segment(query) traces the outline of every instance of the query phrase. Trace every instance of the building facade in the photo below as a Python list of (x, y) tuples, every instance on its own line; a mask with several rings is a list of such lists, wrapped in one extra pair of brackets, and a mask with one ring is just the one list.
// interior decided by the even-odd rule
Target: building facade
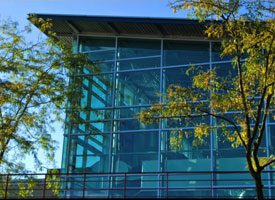
[[(65, 187), (76, 190), (64, 195), (76, 197), (83, 195), (83, 189), (85, 197), (234, 197), (255, 197), (254, 183), (247, 171), (244, 148), (232, 148), (230, 142), (218, 136), (222, 130), (218, 130), (205, 139), (204, 145), (196, 146), (192, 145), (194, 128), (176, 119), (164, 119), (157, 123), (148, 125), (140, 122), (137, 118), (138, 113), (156, 103), (165, 101), (164, 95), (170, 84), (185, 86), (192, 85), (192, 77), (185, 74), (191, 64), (203, 70), (216, 69), (219, 75), (234, 73), (230, 58), (220, 58), (220, 45), (218, 41), (211, 41), (203, 36), (204, 24), (200, 24), (196, 21), (188, 20), (152, 18), (137, 18), (49, 15), (37, 15), (43, 18), (51, 18), (58, 38), (72, 44), (76, 53), (86, 54), (94, 62), (96, 66), (82, 68), (74, 73), (71, 79), (80, 81), (82, 94), (79, 98), (79, 104), (82, 109), (78, 114), (79, 119), (78, 123), (73, 123), (67, 118), (62, 164), (62, 172), (72, 174), (70, 181)], [(270, 117), (267, 124), (265, 138), (260, 151), (260, 156), (268, 156), (275, 153), (275, 121)], [(275, 195), (275, 173), (269, 170), (263, 176), (265, 187), (265, 194), (270, 197)], [(172, 132), (180, 129), (186, 134), (179, 150), (174, 151), (170, 143), (174, 137)], [(195, 119), (204, 123), (219, 127), (219, 121), (209, 116)], [(229, 116), (238, 113), (228, 112)]]

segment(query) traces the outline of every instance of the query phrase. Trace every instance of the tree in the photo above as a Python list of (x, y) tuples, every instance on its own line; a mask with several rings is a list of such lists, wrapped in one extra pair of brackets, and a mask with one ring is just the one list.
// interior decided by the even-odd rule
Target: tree
[(72, 49), (61, 42), (54, 39), (55, 35), (51, 30), (51, 24), (49, 20), (38, 19), (34, 16), (30, 16), (30, 20), (35, 24), (39, 25), (42, 31), (46, 32), (50, 37), (46, 39), (39, 37), (35, 40), (27, 39), (31, 32), (31, 24), (21, 29), (18, 23), (9, 19), (1, 22), (0, 29), (0, 166), (1, 172), (24, 171), (25, 169), (22, 159), (27, 155), (32, 155), (40, 171), (43, 166), (38, 154), (41, 149), (45, 152), (46, 158), (50, 161), (54, 161), (54, 153), (57, 143), (52, 138), (50, 132), (54, 132), (53, 122), (62, 120), (66, 106), (66, 102), (69, 97), (73, 95), (76, 88), (74, 84), (68, 85), (69, 75), (80, 66), (82, 66), (88, 63), (87, 59), (82, 55), (73, 54)]
[[(231, 56), (232, 60), (232, 73), (229, 73), (225, 76), (221, 76), (215, 68), (210, 70), (204, 71), (197, 67), (191, 67), (187, 74), (193, 75), (191, 87), (183, 87), (176, 85), (172, 85), (167, 89), (166, 96), (166, 103), (159, 103), (140, 113), (139, 117), (142, 122), (148, 123), (157, 122), (163, 118), (169, 118), (181, 120), (185, 123), (193, 124), (195, 128), (193, 133), (194, 137), (193, 145), (201, 145), (210, 134), (217, 131), (218, 127), (223, 130), (219, 133), (218, 137), (222, 137), (231, 142), (233, 148), (241, 146), (244, 147), (248, 169), (255, 182), (258, 199), (264, 199), (262, 177), (262, 171), (268, 166), (274, 164), (275, 160), (275, 156), (265, 157), (259, 157), (259, 150), (263, 140), (267, 119), (270, 115), (275, 103), (275, 67), (274, 62), (275, 40), (275, 22), (272, 16), (275, 12), (274, 1), (242, 0), (223, 1), (203, 0), (178, 0), (170, 3), (171, 7), (176, 11), (183, 9), (190, 10), (189, 14), (201, 22), (206, 22), (205, 33), (207, 37), (221, 42), (221, 56)], [(170, 145), (175, 149), (179, 149), (183, 138), (186, 135), (180, 130), (174, 132), (173, 140), (170, 140)], [(219, 121), (219, 127), (212, 124), (203, 123), (193, 119), (204, 116), (210, 116)], [(235, 111), (239, 114), (228, 118), (227, 111)], [(226, 126), (232, 126), (234, 129), (228, 130)]]

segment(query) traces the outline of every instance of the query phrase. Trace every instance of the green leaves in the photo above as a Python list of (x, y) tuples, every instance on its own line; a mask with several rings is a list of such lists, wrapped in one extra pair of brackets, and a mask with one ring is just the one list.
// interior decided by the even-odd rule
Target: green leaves
[[(39, 150), (42, 149), (45, 153), (48, 162), (53, 162), (56, 143), (50, 136), (49, 131), (54, 132), (53, 122), (59, 120), (64, 116), (65, 106), (65, 102), (75, 94), (75, 90), (74, 85), (69, 86), (69, 75), (76, 69), (90, 64), (84, 55), (74, 55), (71, 49), (59, 41), (55, 41), (50, 38), (46, 39), (38, 38), (37, 41), (30, 41), (26, 39), (31, 30), (29, 26), (20, 29), (18, 23), (9, 19), (0, 23), (0, 136), (0, 164), (2, 171), (8, 171), (22, 168), (21, 159), (15, 160), (12, 159), (15, 153), (17, 158), (24, 158), (26, 154), (32, 155), (38, 166), (41, 170), (40, 154)], [(50, 31), (51, 25), (50, 20), (46, 20), (38, 19), (34, 16), (30, 16), (32, 20), (51, 36), (56, 35)]]

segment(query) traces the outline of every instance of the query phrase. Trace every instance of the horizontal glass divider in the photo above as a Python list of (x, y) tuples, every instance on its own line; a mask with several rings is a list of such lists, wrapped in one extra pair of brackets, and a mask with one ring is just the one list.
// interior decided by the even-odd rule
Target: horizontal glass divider
[(109, 75), (113, 75), (113, 72), (101, 72), (103, 73), (98, 72), (98, 73), (84, 74), (77, 74), (69, 76), (72, 78), (77, 77), (75, 78), (80, 77), (89, 77), (98, 76)]
[(111, 49), (103, 49), (97, 50), (83, 51), (79, 51), (79, 53), (87, 54), (90, 53), (103, 52), (114, 51), (117, 49), (115, 47)]
[[(132, 152), (122, 153), (118, 152), (114, 153), (113, 151), (112, 156), (127, 155), (134, 155), (132, 156), (137, 155), (141, 155), (148, 154), (157, 155), (158, 153), (157, 149), (156, 151), (152, 151), (138, 152)], [(155, 162), (156, 161), (158, 160), (156, 156)], [(152, 161), (154, 161), (153, 159)]]
[(122, 61), (126, 61), (130, 60), (128, 61), (133, 60), (140, 60), (152, 58), (161, 58), (161, 57), (160, 53), (159, 55), (145, 56), (134, 57), (124, 58), (117, 58), (116, 60), (117, 62)]
[(150, 104), (142, 104), (144, 105), (139, 105), (123, 106), (107, 107), (90, 108), (86, 109), (87, 108), (79, 109), (67, 109), (66, 112), (69, 111), (91, 111), (96, 110), (94, 111), (99, 110), (110, 110), (115, 109), (113, 110), (122, 109), (133, 108), (148, 107), (153, 106)]
[(111, 132), (114, 134), (127, 133), (131, 133), (146, 132), (157, 132), (160, 130), (158, 129), (138, 129), (136, 130), (131, 130), (117, 131)]
[(164, 69), (177, 68), (186, 67), (195, 66), (199, 67), (200, 66), (204, 66), (205, 68), (209, 66), (206, 65), (210, 65), (210, 62), (206, 62), (204, 63), (192, 63), (186, 64), (174, 65), (166, 66), (164, 65), (160, 68)]
[(94, 136), (101, 135), (108, 136), (114, 132), (96, 132), (94, 133), (78, 133), (70, 134), (72, 133), (68, 134), (63, 134), (64, 137), (69, 137), (69, 138), (73, 137), (82, 136)]
[(135, 73), (133, 72), (147, 71), (151, 71), (155, 70), (156, 71), (160, 71), (161, 68), (159, 67), (152, 67), (148, 68), (142, 68), (136, 69), (132, 70), (134, 69), (122, 70), (116, 71), (116, 73), (117, 75), (121, 73), (131, 72)]

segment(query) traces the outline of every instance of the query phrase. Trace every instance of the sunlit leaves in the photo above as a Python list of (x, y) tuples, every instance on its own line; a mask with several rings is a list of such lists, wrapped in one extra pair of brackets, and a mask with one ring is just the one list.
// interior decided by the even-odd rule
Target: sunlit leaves
[[(78, 83), (73, 83), (69, 85), (69, 77), (74, 71), (87, 65), (91, 65), (84, 55), (73, 54), (71, 48), (67, 46), (60, 41), (55, 41), (51, 38), (45, 39), (41, 37), (34, 41), (30, 41), (26, 39), (31, 30), (30, 25), (21, 29), (18, 23), (8, 19), (0, 22), (0, 137), (0, 171), (6, 171), (24, 169), (21, 160), (27, 154), (32, 155), (40, 171), (43, 167), (41, 160), (40, 150), (44, 151), (47, 161), (53, 161), (55, 149), (57, 145), (50, 134), (54, 132), (53, 122), (61, 120), (65, 110), (65, 103), (70, 97), (74, 96)], [(51, 30), (52, 26), (50, 20), (39, 19), (34, 16), (30, 16), (30, 20), (50, 36), (54, 37), (55, 35)]]

